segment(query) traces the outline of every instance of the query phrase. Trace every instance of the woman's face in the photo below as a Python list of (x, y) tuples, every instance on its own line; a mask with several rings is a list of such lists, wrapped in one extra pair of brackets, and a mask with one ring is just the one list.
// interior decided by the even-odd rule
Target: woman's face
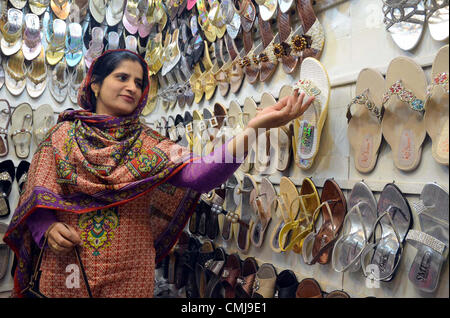
[(123, 60), (114, 71), (105, 78), (102, 84), (96, 83), (91, 84), (91, 88), (97, 95), (96, 113), (102, 115), (108, 115), (117, 117), (129, 115), (135, 110), (142, 95), (143, 91), (143, 70), (141, 65), (139, 62), (130, 60)]

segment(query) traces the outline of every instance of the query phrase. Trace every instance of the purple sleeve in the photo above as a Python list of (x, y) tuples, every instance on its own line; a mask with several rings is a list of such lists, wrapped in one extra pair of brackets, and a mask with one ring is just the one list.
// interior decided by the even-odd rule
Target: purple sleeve
[(28, 217), (26, 221), (29, 229), (36, 244), (41, 248), (44, 242), (44, 235), (47, 230), (53, 223), (58, 221), (53, 211), (45, 209), (39, 209), (33, 213)]
[(189, 163), (184, 168), (168, 181), (171, 184), (178, 187), (190, 188), (201, 193), (206, 193), (213, 189), (218, 187), (226, 181), (239, 167), (245, 158), (241, 159), (236, 158), (227, 151), (228, 140), (222, 147), (217, 149), (210, 154), (198, 160)]

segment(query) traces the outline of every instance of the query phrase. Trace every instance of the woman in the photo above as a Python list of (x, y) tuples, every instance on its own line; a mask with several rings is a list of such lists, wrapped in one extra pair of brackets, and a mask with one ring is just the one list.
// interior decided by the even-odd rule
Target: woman
[(145, 105), (149, 88), (147, 64), (137, 54), (124, 50), (106, 51), (92, 64), (79, 92), (78, 103), (83, 110), (63, 112), (34, 155), (28, 174), (28, 179), (4, 240), (12, 248), (18, 261), (14, 277), (15, 284), (13, 296), (22, 297), (21, 291), (27, 286), (44, 239), (48, 239), (48, 249), (44, 252), (41, 266), (40, 291), (48, 297), (86, 297), (87, 293), (82, 280), (78, 289), (66, 282), (70, 272), (65, 272), (69, 265), (77, 263), (73, 250), (76, 245), (81, 246), (80, 253), (94, 297), (152, 297), (155, 263), (164, 258), (176, 241), (193, 211), (201, 193), (209, 191), (223, 183), (239, 166), (243, 159), (227, 164), (226, 156), (236, 157), (240, 148), (246, 151), (255, 138), (254, 133), (258, 128), (271, 128), (283, 125), (302, 114), (312, 102), (312, 97), (303, 104), (304, 95), (295, 91), (293, 95), (258, 113), (245, 130), (207, 158), (193, 158), (186, 154), (186, 150), (139, 122), (139, 115)]

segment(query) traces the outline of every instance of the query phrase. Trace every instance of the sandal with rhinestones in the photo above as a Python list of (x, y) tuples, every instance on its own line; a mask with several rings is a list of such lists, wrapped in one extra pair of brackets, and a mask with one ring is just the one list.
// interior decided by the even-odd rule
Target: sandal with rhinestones
[(422, 190), (419, 201), (415, 202), (412, 206), (416, 212), (420, 223), (420, 230), (415, 230), (411, 229), (408, 233), (406, 240), (417, 249), (417, 253), (411, 265), (409, 273), (409, 280), (413, 283), (416, 288), (429, 293), (435, 291), (438, 285), (442, 266), (448, 256), (449, 238), (448, 234), (449, 224), (449, 195), (447, 191), (437, 184), (433, 183), (427, 183)]
[(311, 168), (319, 149), (321, 133), (327, 116), (330, 93), (330, 85), (328, 76), (324, 67), (319, 61), (310, 57), (303, 60), (301, 67), (300, 81), (294, 87), (299, 89), (299, 93), (304, 92), (307, 97), (312, 96), (316, 97), (310, 107), (306, 110), (302, 116), (294, 120), (294, 136), (292, 141), (295, 160), (298, 167), (305, 170)]
[(12, 114), (11, 120), (11, 124), (10, 137), (14, 144), (15, 148), (15, 152), (17, 157), (23, 159), (27, 158), (30, 152), (30, 147), (32, 134), (33, 116), (33, 111), (31, 107), (28, 103), (23, 103), (16, 107), (16, 108)]
[(420, 162), (422, 151), (422, 144), (425, 140), (426, 132), (425, 123), (423, 119), (424, 105), (426, 94), (427, 82), (425, 74), (420, 65), (410, 58), (406, 57), (397, 57), (391, 61), (387, 70), (385, 92), (382, 104), (385, 110), (382, 122), (382, 131), (385, 139), (392, 149), (394, 165), (399, 169), (405, 171), (410, 171), (416, 168)]
[[(357, 170), (363, 173), (367, 173), (373, 170), (377, 160), (379, 148), (382, 140), (381, 123), (383, 115), (383, 108), (381, 108), (382, 96), (385, 84), (383, 76), (377, 70), (367, 68), (360, 71), (356, 84), (356, 97), (347, 105), (347, 116), (348, 124), (347, 135), (353, 150), (354, 159), (354, 163)], [(350, 111), (354, 109), (353, 115)]]
[(424, 119), (427, 132), (432, 141), (432, 155), (437, 162), (444, 165), (449, 165), (449, 88), (448, 80), (449, 74), (449, 45), (446, 45), (439, 50), (433, 63), (432, 70), (432, 84), (428, 87), (426, 105), (427, 112), (425, 112)]

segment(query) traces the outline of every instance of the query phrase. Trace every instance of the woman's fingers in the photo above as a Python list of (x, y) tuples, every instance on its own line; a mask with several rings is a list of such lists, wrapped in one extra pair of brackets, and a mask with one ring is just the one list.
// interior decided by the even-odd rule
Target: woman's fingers
[(48, 241), (49, 245), (55, 252), (60, 253), (66, 253), (72, 250), (73, 247), (81, 243), (81, 239), (75, 229), (69, 226), (62, 223), (57, 223), (51, 230), (48, 235)]

